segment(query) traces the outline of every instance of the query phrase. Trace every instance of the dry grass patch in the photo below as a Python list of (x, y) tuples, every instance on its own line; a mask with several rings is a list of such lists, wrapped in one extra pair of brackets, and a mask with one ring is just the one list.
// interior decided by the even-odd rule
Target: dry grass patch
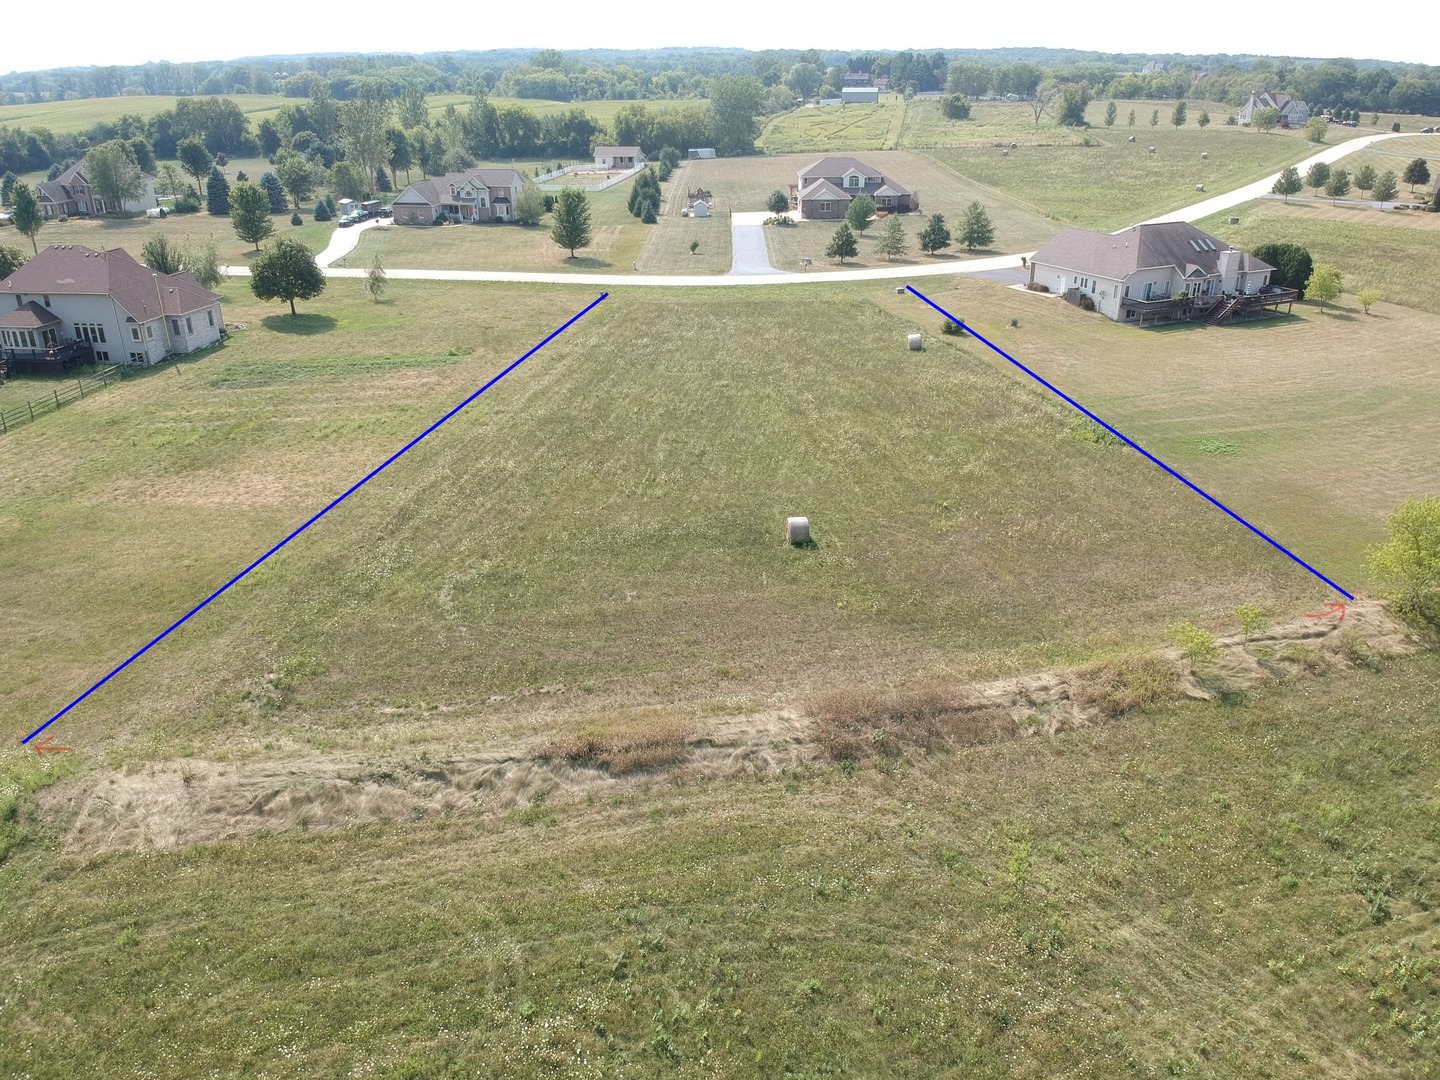
[(690, 741), (696, 732), (692, 721), (651, 711), (618, 714), (602, 721), (589, 723), (577, 732), (556, 736), (534, 756), (540, 761), (564, 760), (574, 765), (598, 768), (617, 776), (676, 764), (687, 756)]
[(1070, 699), (1082, 707), (1093, 709), (1103, 718), (1113, 718), (1138, 709), (1167, 702), (1177, 695), (1180, 683), (1179, 674), (1171, 661), (1153, 652), (1127, 655), (1079, 668), (1071, 676)]
[(815, 719), (815, 739), (823, 754), (830, 759), (854, 761), (981, 744), (1003, 738), (1015, 728), (1008, 711), (979, 697), (972, 688), (934, 685), (902, 690), (856, 688), (834, 691), (816, 698), (809, 708)]

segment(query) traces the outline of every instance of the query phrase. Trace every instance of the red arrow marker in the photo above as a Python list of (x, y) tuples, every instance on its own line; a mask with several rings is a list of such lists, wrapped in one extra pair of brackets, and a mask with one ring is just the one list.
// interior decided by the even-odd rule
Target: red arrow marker
[(1338, 621), (1344, 622), (1347, 606), (1345, 602), (1341, 601), (1328, 601), (1324, 606), (1324, 610), (1320, 613), (1310, 613), (1305, 615), (1306, 618), (1324, 618), (1338, 613)]
[[(53, 742), (54, 736), (52, 735), (40, 740), (33, 744), (35, 750), (38, 756), (43, 757), (44, 752), (70, 752), (74, 748), (67, 746), (57, 746), (49, 745)], [(21, 729), (22, 739), (27, 732)]]

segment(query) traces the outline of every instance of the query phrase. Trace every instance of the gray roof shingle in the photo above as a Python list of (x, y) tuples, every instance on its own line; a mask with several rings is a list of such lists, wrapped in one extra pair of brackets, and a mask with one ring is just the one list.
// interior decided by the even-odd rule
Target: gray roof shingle
[[(1173, 267), (1184, 277), (1198, 269), (1207, 276), (1218, 274), (1219, 255), (1229, 246), (1189, 224), (1180, 221), (1138, 225), (1116, 234), (1095, 232), (1076, 228), (1066, 228), (1035, 253), (1031, 262), (1118, 281), (1141, 269)], [(1241, 251), (1239, 269), (1246, 272), (1272, 270), (1271, 265)]]

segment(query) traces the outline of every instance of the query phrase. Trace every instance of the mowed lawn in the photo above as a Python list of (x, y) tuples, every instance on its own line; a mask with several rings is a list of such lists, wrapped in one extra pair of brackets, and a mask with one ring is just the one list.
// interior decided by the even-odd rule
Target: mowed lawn
[[(1076, 440), (1071, 417), (1047, 396), (996, 372), (977, 350), (937, 336), (921, 354), (905, 349), (905, 333), (939, 322), (880, 285), (730, 291), (617, 290), (602, 306), (74, 716), (75, 738), (139, 738), (173, 750), (204, 733), (239, 746), (252, 738), (241, 723), (271, 675), (286, 685), (276, 727), (309, 744), (360, 735), (381, 706), (450, 702), (468, 716), (471, 702), (544, 686), (644, 703), (1041, 668), (1157, 640), (1181, 618), (1225, 626), (1236, 603), (1259, 602), (1281, 615), (1313, 602), (1317, 590), (1307, 576), (1128, 451)], [(296, 320), (227, 286), (227, 319), (249, 326), (222, 350), (91, 398), (6, 436), (0, 507), (8, 570), (0, 581), (0, 639), (16, 675), (0, 692), (9, 716), (47, 715), (340, 490), (594, 298), (595, 290), (392, 281), (383, 304), (366, 299), (361, 282), (338, 280)], [(1317, 515), (1313, 530), (1356, 552), (1377, 526)], [(809, 515), (819, 546), (792, 550), (779, 541), (785, 516)], [(96, 575), (96, 553), (125, 552)]]
[[(1418, 157), (1427, 161), (1432, 179), (1440, 169), (1440, 136), (1416, 134), (1379, 143), (1337, 162), (1335, 167), (1344, 168), (1353, 178), (1355, 173), (1365, 165), (1373, 167), (1378, 175), (1390, 170), (1396, 175), (1400, 201), (1426, 201), (1433, 189), (1430, 184), (1416, 185), (1413, 193), (1410, 184), (1404, 182), (1403, 177), (1407, 166)], [(1362, 199), (1367, 196), (1352, 185), (1352, 191), (1348, 198)]]
[[(0, 125), (29, 129), (44, 127), (58, 134), (65, 134), (86, 131), (99, 122), (113, 122), (124, 114), (135, 114), (147, 119), (161, 112), (174, 109), (177, 99), (173, 96), (157, 96), (141, 95), (45, 102), (30, 104), (0, 106)], [(221, 96), (231, 100), (251, 120), (252, 134), (260, 121), (274, 115), (289, 99), (278, 95), (226, 94)]]
[(1429, 1020), (1440, 1006), (1433, 868), (1440, 855), (1433, 725), (1440, 666), (1433, 655), (1216, 702), (1168, 706), (1106, 726), (849, 771), (828, 764), (710, 781), (663, 773), (644, 786), (551, 796), (509, 814), (467, 814), (143, 853), (27, 848), (0, 874), (0, 946), (8, 967), (0, 1031), (0, 1073), (43, 1080), (266, 1076), (815, 1076), (972, 1078), (1178, 1076), (1421, 1080), (1431, 1075), (1440, 1045)]
[[(1362, 325), (1372, 325), (1374, 319), (1389, 317), (1388, 304), (1399, 304), (1440, 316), (1440, 291), (1434, 286), (1440, 271), (1440, 215), (1418, 211), (1388, 211), (1310, 203), (1288, 203), (1267, 199), (1244, 205), (1226, 214), (1199, 221), (1197, 226), (1242, 249), (1252, 250), (1261, 243), (1282, 242), (1298, 243), (1310, 251), (1314, 261), (1332, 263), (1341, 270), (1345, 291), (1353, 294), (1364, 288), (1378, 288), (1387, 304), (1373, 310), (1370, 322), (1362, 319)], [(1241, 223), (1231, 226), (1227, 217), (1238, 216)]]
[[(934, 149), (928, 154), (967, 179), (1065, 225), (1110, 230), (1187, 206), (1203, 196), (1194, 189), (1203, 183), (1207, 194), (1220, 193), (1264, 177), (1309, 154), (1303, 132), (1279, 131), (1263, 134), (1249, 129), (1224, 127), (1222, 116), (1204, 130), (1195, 125), (1197, 112), (1192, 108), (1188, 125), (1177, 130), (1165, 122), (1170, 110), (1162, 106), (1160, 126), (1149, 127), (1149, 109), (1160, 106), (1132, 103), (1140, 117), (1135, 128), (1127, 128), (1122, 102), (1121, 120), (1114, 128), (1095, 127), (1091, 133), (1094, 146), (1073, 145), (1021, 146), (1003, 155), (1001, 148), (978, 146)], [(1090, 105), (1090, 122), (1097, 123), (1096, 109), (1104, 103)]]
[[(1354, 592), (1372, 586), (1365, 561), (1368, 548), (1384, 538), (1383, 518), (1405, 498), (1440, 492), (1440, 374), (1430, 345), (1440, 333), (1440, 319), (1431, 313), (1382, 304), (1367, 318), (1350, 296), (1328, 313), (1309, 303), (1295, 305), (1296, 316), (1217, 328), (1198, 324), (1148, 331), (1122, 326), (1054, 300), (984, 282), (963, 282), (934, 296), (936, 301), (1306, 560)], [(986, 362), (1029, 382), (1004, 360), (992, 354)], [(904, 298), (894, 297), (892, 309), (903, 310)]]

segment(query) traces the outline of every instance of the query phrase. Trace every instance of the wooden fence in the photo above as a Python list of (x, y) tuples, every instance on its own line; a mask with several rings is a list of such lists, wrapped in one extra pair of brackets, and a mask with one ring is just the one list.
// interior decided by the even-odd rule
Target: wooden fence
[(48, 395), (30, 400), (21, 405), (0, 411), (0, 434), (8, 433), (11, 429), (51, 412), (57, 411), (62, 405), (78, 400), (105, 387), (121, 378), (118, 368), (113, 366), (96, 369), (91, 376), (78, 379), (70, 379), (53, 384)]

